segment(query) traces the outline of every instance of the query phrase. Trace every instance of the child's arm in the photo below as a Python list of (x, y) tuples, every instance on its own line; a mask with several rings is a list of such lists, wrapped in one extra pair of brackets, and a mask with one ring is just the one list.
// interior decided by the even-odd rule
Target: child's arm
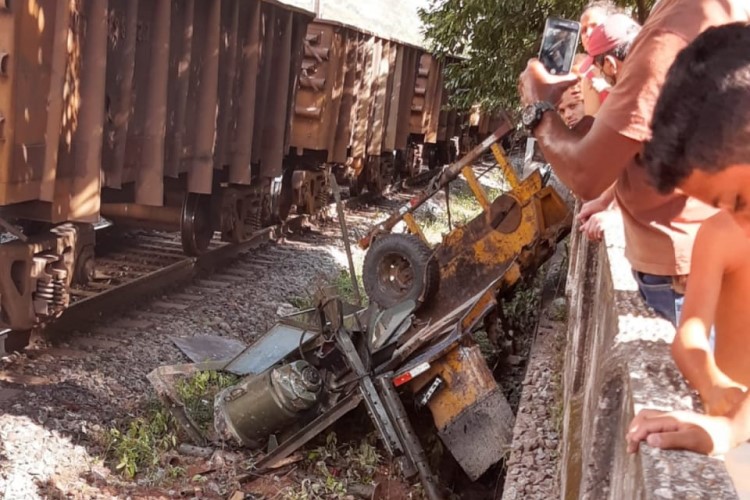
[(713, 323), (721, 289), (722, 279), (725, 269), (725, 245), (732, 243), (726, 241), (726, 231), (721, 230), (720, 214), (709, 219), (700, 228), (694, 244), (690, 273), (679, 327), (672, 345), (672, 354), (677, 365), (687, 380), (700, 394), (707, 412), (711, 414), (725, 414), (743, 394), (743, 388), (735, 383), (718, 368), (709, 344), (708, 336)]
[(631, 423), (627, 436), (629, 453), (637, 451), (640, 442), (645, 440), (649, 446), (664, 449), (684, 449), (706, 454), (720, 455), (750, 439), (750, 394), (745, 394), (740, 402), (725, 416), (711, 416), (690, 412), (664, 412), (653, 410), (642, 410)]

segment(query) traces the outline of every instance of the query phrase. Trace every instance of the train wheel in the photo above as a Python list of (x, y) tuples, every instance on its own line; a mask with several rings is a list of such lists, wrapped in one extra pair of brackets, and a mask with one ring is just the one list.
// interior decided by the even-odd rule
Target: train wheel
[(283, 174), (278, 202), (278, 215), (281, 221), (286, 220), (290, 213), (294, 201), (293, 182), (294, 168), (287, 168)]
[(73, 278), (74, 283), (82, 285), (86, 284), (94, 280), (95, 272), (95, 257), (93, 245), (88, 245), (82, 248), (76, 260)]
[[(4, 341), (4, 345), (0, 345), (4, 350), (6, 352), (19, 352), (24, 350), (29, 345), (31, 337), (31, 330), (15, 330), (8, 332), (7, 336)], [(2, 352), (1, 348), (0, 352)]]
[(366, 183), (364, 179), (365, 172), (361, 172), (360, 174), (355, 176), (350, 179), (349, 184), (349, 188), (350, 196), (354, 197), (362, 194), (364, 188)]
[(209, 195), (194, 193), (188, 193), (184, 200), (181, 217), (181, 239), (184, 252), (188, 255), (195, 256), (199, 255), (207, 249), (213, 235), (214, 230), (211, 219), (211, 199)]
[(403, 234), (387, 234), (376, 239), (367, 253), (363, 266), (363, 283), (369, 298), (383, 308), (388, 308), (407, 300), (414, 300), (418, 305), (428, 300), (437, 289), (439, 278), (439, 271), (437, 263), (433, 257), (431, 248), (416, 236)]

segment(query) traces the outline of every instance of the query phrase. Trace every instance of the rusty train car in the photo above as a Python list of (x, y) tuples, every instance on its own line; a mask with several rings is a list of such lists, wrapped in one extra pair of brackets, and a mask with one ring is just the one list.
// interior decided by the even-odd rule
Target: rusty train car
[[(354, 190), (380, 191), (395, 175), (412, 176), (424, 161), (433, 164), (450, 160), (449, 139), (457, 133), (459, 114), (441, 110), (445, 100), (441, 64), (412, 40), (399, 40), (387, 32), (400, 1), (380, 2), (381, 13), (358, 12), (367, 5), (352, 1), (272, 0), (0, 0), (0, 224), (16, 238), (0, 245), (0, 327), (24, 331), (58, 316), (68, 306), (70, 284), (89, 280), (94, 271), (94, 225), (102, 216), (118, 225), (180, 231), (185, 252), (194, 255), (204, 251), (217, 230), (225, 241), (241, 242), (256, 230), (285, 218), (295, 205), (298, 212), (313, 213), (327, 200), (327, 172), (333, 171)], [(381, 26), (370, 30), (361, 19), (380, 19)]]
[(218, 228), (225, 240), (242, 241), (251, 230), (272, 220), (273, 201), (291, 135), (290, 127), (307, 26), (315, 14), (288, 0), (7, 0), (0, 2), (0, 217), (5, 228), (15, 233), (17, 240), (0, 245), (0, 326), (22, 331), (59, 314), (69, 304), (68, 288), (74, 280), (87, 280), (93, 269), (94, 222), (102, 215), (122, 224), (180, 230), (186, 253), (200, 253)]
[[(304, 54), (292, 121), (291, 153), (287, 156), (283, 193), (292, 194), (281, 203), (284, 214), (292, 204), (306, 213), (314, 213), (325, 201), (327, 170), (335, 171), (338, 182), (349, 185), (352, 193), (358, 193), (365, 189), (379, 194), (396, 176), (407, 177), (415, 175), (428, 157), (430, 166), (451, 161), (449, 141), (455, 134), (459, 113), (442, 109), (448, 97), (443, 84), (443, 65), (421, 47), (342, 22), (335, 15), (331, 18), (318, 18), (309, 25), (304, 43)], [(347, 12), (353, 7), (344, 3), (338, 7)], [(430, 154), (439, 150), (443, 155)]]

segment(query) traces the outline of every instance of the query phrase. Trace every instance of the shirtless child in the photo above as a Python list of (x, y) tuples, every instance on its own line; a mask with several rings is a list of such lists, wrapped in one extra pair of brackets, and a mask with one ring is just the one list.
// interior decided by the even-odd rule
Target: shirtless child
[[(689, 449), (697, 452), (721, 454), (750, 438), (750, 329), (750, 309), (748, 302), (750, 291), (750, 112), (750, 24), (733, 24), (705, 31), (679, 55), (670, 70), (656, 106), (652, 123), (653, 137), (644, 150), (645, 166), (655, 185), (664, 193), (678, 189), (721, 210), (703, 223), (695, 240), (692, 262), (680, 324), (672, 348), (675, 361), (688, 381), (700, 394), (709, 415), (686, 412), (664, 412), (644, 410), (634, 419), (628, 432), (629, 451), (635, 451), (643, 439), (652, 447)], [(709, 345), (708, 334), (713, 325), (716, 333), (715, 350)]]

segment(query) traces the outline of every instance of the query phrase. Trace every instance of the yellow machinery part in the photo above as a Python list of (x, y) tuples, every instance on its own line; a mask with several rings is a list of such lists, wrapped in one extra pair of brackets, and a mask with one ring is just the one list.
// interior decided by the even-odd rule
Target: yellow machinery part
[(413, 234), (417, 236), (423, 241), (427, 244), (427, 241), (420, 227), (411, 213), (407, 213), (403, 215), (403, 219), (409, 231)]
[(494, 143), (490, 148), (506, 180), (509, 184), (511, 189), (514, 190), (519, 186), (519, 181), (516, 174), (498, 143)]
[(490, 202), (485, 191), (477, 179), (472, 166), (467, 165), (460, 171), (467, 182), (469, 187), (483, 210), (487, 210), (490, 206)]
[(497, 383), (488, 367), (478, 346), (474, 344), (469, 347), (463, 346), (458, 346), (448, 353), (437, 362), (433, 364), (432, 368), (413, 381), (412, 389), (417, 392), (436, 376), (440, 376), (445, 381), (445, 386), (432, 397), (428, 404), (433, 416), (434, 422), (438, 430), (443, 429), (455, 419), (460, 413), (488, 395), (497, 388)]

